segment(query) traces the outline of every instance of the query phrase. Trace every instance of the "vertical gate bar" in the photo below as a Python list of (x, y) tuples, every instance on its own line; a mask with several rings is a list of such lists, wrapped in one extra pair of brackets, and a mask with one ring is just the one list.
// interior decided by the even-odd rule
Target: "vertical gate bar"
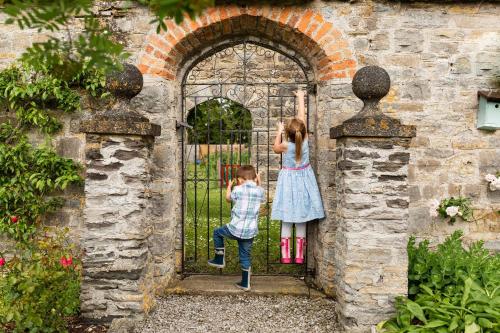
[[(185, 268), (184, 261), (185, 263), (185, 251), (184, 246), (185, 230), (185, 213), (186, 207), (185, 203), (186, 193), (186, 186), (185, 181), (186, 177), (185, 174), (188, 163), (185, 160), (185, 156), (184, 151), (185, 147), (184, 134), (184, 127), (182, 127), (181, 134), (181, 244), (182, 258), (181, 269), (181, 273), (184, 274)], [(184, 99), (184, 86), (181, 89), (181, 120), (186, 121), (185, 117), (185, 113), (184, 106), (185, 108)]]
[[(292, 229), (291, 240), (292, 246), (291, 251), (294, 255), (295, 258), (295, 243), (297, 243), (293, 240), (295, 240), (295, 225), (292, 225)], [(292, 98), (293, 98), (294, 112), (294, 118), (296, 115), (296, 107), (297, 109), (296, 102), (296, 98), (295, 93)], [(298, 89), (302, 87), (298, 86), (297, 86)]]
[(207, 113), (207, 144), (208, 148), (207, 159), (207, 164), (206, 168), (207, 174), (207, 184), (206, 188), (207, 198), (207, 250), (207, 260), (210, 260), (210, 110), (208, 110)]
[(246, 105), (246, 90), (247, 76), (246, 69), (247, 65), (246, 54), (246, 46), (247, 44), (246, 39), (243, 44), (243, 73), (244, 77), (243, 78), (243, 101), (242, 105)]
[(197, 155), (199, 147), (198, 129), (196, 125), (198, 100), (195, 96), (195, 103), (194, 110), (195, 114), (194, 119), (195, 119), (194, 123), (195, 143), (195, 164), (194, 187), (194, 248), (194, 258), (197, 263), (198, 255), (197, 257), (198, 248), (197, 217), (198, 217), (197, 204), (198, 196), (197, 198), (198, 175), (197, 164), (198, 166), (197, 159)]
[[(220, 107), (219, 129), (219, 164), (218, 177), (220, 177), (219, 202), (219, 226), (222, 226), (222, 212), (223, 208), (222, 197), (223, 181), (221, 172), (223, 166), (222, 159), (223, 161), (222, 154), (222, 113), (224, 108)], [(220, 85), (219, 88), (219, 95), (222, 95), (222, 85)], [(224, 100), (224, 103), (227, 103), (227, 100)]]
[(309, 104), (310, 106), (309, 99), (309, 93), (307, 88), (309, 85), (309, 83), (307, 87), (306, 85), (306, 99), (307, 97), (306, 104), (306, 115), (307, 129), (309, 133), (309, 124), (310, 126), (309, 117)]
[(247, 146), (248, 158), (248, 163), (251, 164), (252, 164), (252, 154), (251, 150), (252, 142), (252, 136), (253, 123), (251, 129), (247, 131), (246, 136), (247, 134), (247, 143), (246, 141)]
[[(233, 180), (233, 136), (234, 132), (231, 128), (230, 133), (230, 149), (229, 168), (227, 169), (228, 175), (228, 181), (232, 182)], [(230, 205), (231, 211), (233, 207), (233, 202), (231, 200)], [(232, 186), (231, 191), (233, 188)]]
[[(307, 243), (308, 237), (308, 225), (306, 222), (306, 250), (304, 254), (305, 258), (303, 273), (306, 278), (308, 275), (308, 271), (309, 273), (308, 266), (308, 261), (309, 247)], [(306, 104), (306, 112), (307, 128), (307, 132), (308, 132), (307, 136), (309, 136), (310, 128), (310, 123), (309, 119), (310, 109), (309, 110), (310, 104), (309, 92), (307, 88), (308, 86), (309, 88), (309, 82), (307, 82), (306, 91), (306, 95), (307, 99)]]
[(294, 118), (296, 114), (296, 98), (294, 94), (293, 99), (293, 108)]
[[(269, 195), (270, 185), (270, 177), (269, 173), (270, 167), (270, 113), (270, 86), (268, 83), (267, 88), (267, 176), (267, 196), (266, 203), (269, 204), (270, 194)], [(267, 211), (266, 222), (267, 233), (266, 246), (266, 272), (269, 273), (269, 250), (270, 228), (270, 220), (269, 211)]]
[[(283, 122), (283, 96), (280, 96), (280, 121)], [(282, 230), (283, 224), (282, 226), (283, 220), (280, 224), (280, 232), (279, 237), (280, 247), (281, 245), (281, 240)], [(284, 154), (280, 153), (280, 169), (283, 165), (283, 155)], [(281, 246), (279, 251), (280, 255), (280, 263), (281, 261), (282, 256), (281, 252)]]
[(260, 131), (258, 129), (256, 132), (256, 158), (257, 172), (259, 172), (259, 141), (259, 135)]
[(241, 145), (242, 135), (241, 137), (242, 132), (240, 131), (238, 131), (239, 141), (239, 164), (241, 167), (242, 163), (242, 154)]
[[(283, 122), (283, 96), (280, 96), (280, 122)], [(283, 158), (281, 153), (280, 155), (280, 167), (282, 167), (282, 162), (283, 162), (282, 160)]]
[(308, 246), (307, 241), (309, 238), (308, 232), (309, 228), (308, 227), (308, 223), (306, 223), (306, 227), (305, 236), (306, 242), (305, 247), (306, 245), (306, 250), (304, 254), (303, 254), (305, 258), (304, 263), (304, 267), (302, 272), (304, 276), (308, 277)]
[[(230, 160), (229, 171), (228, 180), (232, 181), (233, 179), (233, 136), (234, 132), (232, 129), (230, 132)], [(232, 202), (231, 205), (232, 207)]]
[(291, 252), (295, 259), (295, 255), (296, 241), (293, 240), (296, 240), (296, 224), (293, 224), (292, 227), (291, 241), (292, 245)]
[[(216, 169), (216, 178), (221, 178), (219, 182), (219, 227), (222, 226), (222, 181), (222, 177), (220, 177), (220, 171), (222, 167), (222, 113), (225, 106), (222, 104), (227, 102), (225, 99), (223, 103), (220, 97), (222, 90), (221, 91), (222, 87), (220, 84), (219, 89), (219, 95), (218, 102), (220, 111), (219, 114), (219, 169), (217, 173), (217, 166)], [(219, 274), (222, 275), (222, 269), (219, 269)]]

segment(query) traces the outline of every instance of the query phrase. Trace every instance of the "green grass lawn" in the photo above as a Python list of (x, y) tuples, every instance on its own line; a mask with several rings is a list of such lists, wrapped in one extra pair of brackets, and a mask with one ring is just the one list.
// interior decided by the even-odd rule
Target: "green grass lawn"
[[(231, 210), (230, 203), (225, 202), (225, 188), (219, 188), (218, 181), (211, 180), (209, 189), (207, 189), (208, 182), (204, 181), (200, 182), (188, 181), (186, 185), (186, 193), (187, 201), (186, 205), (184, 230), (185, 244), (185, 273), (216, 273), (220, 270), (207, 266), (207, 260), (213, 256), (214, 249), (212, 235), (214, 229), (230, 222)], [(259, 218), (259, 233), (254, 241), (252, 251), (252, 271), (257, 274), (278, 274), (303, 275), (305, 271), (304, 265), (283, 265), (279, 264), (280, 256), (279, 244), (280, 240), (280, 222), (268, 219), (268, 213)], [(240, 273), (237, 241), (226, 240), (226, 268), (221, 273), (225, 274)], [(202, 165), (198, 165), (197, 170), (198, 178), (206, 178), (206, 168)], [(194, 165), (188, 165), (188, 178), (192, 178), (194, 174)], [(211, 179), (215, 179), (216, 175), (212, 175)]]

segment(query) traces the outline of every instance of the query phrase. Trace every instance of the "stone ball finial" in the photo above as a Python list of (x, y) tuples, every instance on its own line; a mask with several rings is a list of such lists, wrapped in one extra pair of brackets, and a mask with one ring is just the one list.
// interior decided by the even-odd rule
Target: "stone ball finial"
[(355, 95), (363, 101), (372, 100), (378, 101), (388, 94), (390, 87), (390, 78), (388, 73), (383, 68), (376, 66), (366, 66), (357, 71), (352, 82), (352, 88)]
[(120, 71), (116, 71), (109, 74), (106, 79), (106, 86), (112, 94), (118, 97), (130, 99), (140, 93), (143, 87), (143, 78), (142, 74), (136, 66), (129, 64), (123, 64), (123, 69)]

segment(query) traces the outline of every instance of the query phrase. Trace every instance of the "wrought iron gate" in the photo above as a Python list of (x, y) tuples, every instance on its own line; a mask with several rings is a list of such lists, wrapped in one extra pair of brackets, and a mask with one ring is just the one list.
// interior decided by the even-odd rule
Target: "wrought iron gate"
[[(272, 47), (251, 41), (241, 40), (223, 48), (215, 49), (206, 57), (192, 66), (185, 76), (182, 85), (182, 104), (184, 129), (182, 139), (182, 174), (183, 272), (187, 274), (208, 273), (227, 274), (239, 272), (237, 242), (226, 242), (226, 268), (222, 271), (211, 268), (205, 263), (213, 254), (212, 229), (230, 222), (230, 206), (225, 201), (226, 182), (230, 180), (238, 166), (244, 164), (253, 164), (261, 174), (268, 202), (262, 206), (259, 221), (259, 234), (254, 241), (252, 253), (252, 270), (258, 274), (276, 274), (305, 275), (307, 265), (281, 265), (279, 243), (280, 222), (270, 220), (270, 209), (279, 170), (281, 166), (281, 157), (272, 152), (276, 123), (294, 116), (297, 107), (293, 91), (299, 88), (306, 89), (310, 87), (306, 72), (298, 60)], [(309, 98), (306, 97), (306, 106), (309, 110)]]

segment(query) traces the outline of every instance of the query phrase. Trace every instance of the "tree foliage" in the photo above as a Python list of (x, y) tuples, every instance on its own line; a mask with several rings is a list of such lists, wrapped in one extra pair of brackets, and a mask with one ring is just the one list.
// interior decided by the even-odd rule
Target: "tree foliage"
[(241, 105), (228, 99), (220, 98), (207, 101), (198, 105), (189, 111), (186, 122), (194, 128), (188, 130), (188, 142), (191, 144), (217, 144), (240, 143), (249, 143), (251, 139), (252, 122), (251, 113)]
[[(46, 41), (35, 43), (24, 52), (21, 59), (36, 69), (53, 70), (55, 76), (67, 79), (75, 76), (86, 65), (94, 69), (99, 69), (105, 72), (115, 69), (128, 55), (123, 51), (123, 46), (114, 40), (109, 28), (97, 17), (93, 13), (92, 9), (96, 2), (91, 0), (0, 0), (0, 5), (4, 5), (3, 12), (9, 17), (4, 23), (11, 24), (16, 24), (22, 29), (36, 29), (40, 32), (53, 33)], [(131, 1), (150, 7), (155, 16), (153, 23), (157, 24), (158, 30), (166, 29), (165, 18), (172, 18), (179, 24), (186, 15), (193, 18), (204, 9), (215, 4), (213, 0), (196, 0), (192, 1), (180, 0), (137, 0)], [(77, 36), (73, 36), (72, 26), (76, 23), (75, 19), (83, 21), (83, 29)]]

